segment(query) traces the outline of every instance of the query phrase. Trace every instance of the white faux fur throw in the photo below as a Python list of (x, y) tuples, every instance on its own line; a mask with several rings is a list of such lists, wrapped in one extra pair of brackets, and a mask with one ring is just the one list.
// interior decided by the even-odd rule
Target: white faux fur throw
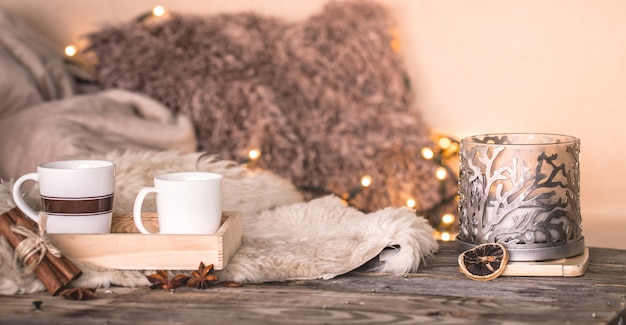
[[(293, 279), (328, 279), (353, 270), (378, 257), (370, 271), (397, 273), (415, 272), (423, 259), (432, 255), (437, 249), (437, 244), (432, 235), (432, 229), (425, 220), (406, 208), (388, 208), (369, 214), (365, 214), (345, 205), (342, 200), (334, 196), (328, 196), (305, 203), (291, 183), (269, 172), (261, 170), (249, 170), (233, 162), (217, 160), (213, 157), (197, 153), (184, 155), (171, 152), (115, 153), (104, 155), (92, 155), (84, 158), (106, 159), (116, 162), (116, 187), (114, 211), (131, 211), (135, 196), (141, 187), (152, 186), (153, 175), (166, 172), (200, 170), (221, 173), (224, 177), (224, 210), (243, 211), (243, 244), (225, 269), (217, 272), (218, 279), (249, 282), (279, 281)], [(4, 238), (0, 237), (0, 294), (6, 295), (44, 291), (44, 287), (34, 275), (26, 275), (12, 256), (12, 250)], [(145, 275), (155, 270), (126, 271), (106, 269), (75, 261), (84, 274), (71, 285), (82, 287), (135, 286), (148, 285)], [(0, 183), (0, 213), (14, 207), (10, 193), (11, 183)], [(34, 205), (39, 200), (35, 192), (26, 194)], [(148, 199), (143, 210), (155, 209)]]

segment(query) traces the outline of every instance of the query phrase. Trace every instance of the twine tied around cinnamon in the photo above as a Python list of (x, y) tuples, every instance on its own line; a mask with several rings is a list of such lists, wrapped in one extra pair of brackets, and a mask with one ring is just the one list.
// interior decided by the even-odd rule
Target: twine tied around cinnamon
[(25, 264), (28, 259), (35, 254), (39, 253), (39, 257), (36, 262), (29, 265), (25, 268), (26, 273), (32, 273), (42, 261), (48, 252), (56, 257), (61, 257), (61, 251), (52, 245), (46, 235), (47, 214), (40, 212), (39, 214), (38, 231), (36, 233), (22, 226), (11, 226), (11, 231), (26, 238), (14, 248), (14, 257)]

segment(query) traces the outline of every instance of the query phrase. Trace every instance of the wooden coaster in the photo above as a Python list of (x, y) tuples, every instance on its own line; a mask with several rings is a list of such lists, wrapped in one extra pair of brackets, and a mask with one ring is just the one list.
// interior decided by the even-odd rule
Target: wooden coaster
[(544, 261), (509, 261), (502, 276), (550, 276), (571, 277), (584, 275), (587, 270), (589, 262), (589, 249), (585, 248), (584, 252), (579, 255), (567, 258)]

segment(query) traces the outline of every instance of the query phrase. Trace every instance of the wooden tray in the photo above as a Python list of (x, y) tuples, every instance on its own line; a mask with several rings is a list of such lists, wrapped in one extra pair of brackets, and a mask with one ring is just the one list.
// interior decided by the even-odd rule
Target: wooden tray
[[(181, 235), (159, 234), (150, 235), (137, 233), (133, 221), (132, 213), (114, 214), (112, 222), (112, 234), (47, 234), (51, 241), (65, 256), (73, 260), (87, 262), (107, 268), (134, 270), (196, 270), (201, 262), (214, 265), (214, 269), (219, 270), (224, 268), (240, 246), (242, 242), (242, 212), (224, 212), (222, 219), (222, 224), (215, 235)], [(153, 231), (158, 230), (156, 213), (143, 213), (142, 218), (147, 229)]]

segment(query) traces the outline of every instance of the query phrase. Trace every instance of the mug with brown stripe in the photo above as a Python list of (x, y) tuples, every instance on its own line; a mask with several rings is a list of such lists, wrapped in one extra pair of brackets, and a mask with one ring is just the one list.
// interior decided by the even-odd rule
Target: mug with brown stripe
[(44, 163), (38, 166), (36, 172), (26, 174), (17, 179), (14, 185), (12, 194), (16, 205), (24, 214), (39, 223), (39, 212), (35, 210), (26, 203), (22, 195), (22, 187), (26, 181), (38, 182), (42, 205), (41, 210), (47, 214), (46, 231), (50, 233), (110, 233), (111, 229), (115, 176), (115, 164), (109, 161), (99, 160), (64, 160)]

